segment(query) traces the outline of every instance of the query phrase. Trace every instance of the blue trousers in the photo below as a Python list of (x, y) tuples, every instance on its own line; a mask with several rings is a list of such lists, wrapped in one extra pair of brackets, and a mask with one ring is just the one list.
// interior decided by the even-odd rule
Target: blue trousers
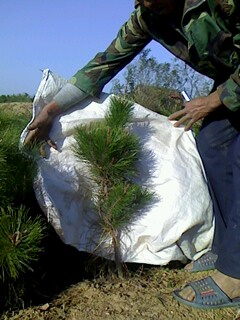
[(200, 132), (197, 138), (197, 146), (204, 165), (209, 185), (209, 188), (213, 203), (213, 207), (215, 218), (215, 230), (212, 251), (218, 255), (216, 266), (217, 270), (225, 274), (234, 278), (240, 279), (240, 112), (232, 112), (223, 106), (222, 108), (211, 114), (204, 119)]

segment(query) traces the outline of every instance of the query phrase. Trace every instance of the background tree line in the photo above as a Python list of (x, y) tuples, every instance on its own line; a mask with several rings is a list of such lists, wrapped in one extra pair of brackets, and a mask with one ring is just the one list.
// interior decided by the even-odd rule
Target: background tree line
[(126, 67), (121, 77), (118, 77), (112, 80), (112, 84), (111, 93), (124, 96), (154, 111), (167, 116), (179, 109), (182, 108), (183, 99), (180, 93), (184, 90), (190, 98), (207, 95), (211, 90), (213, 83), (210, 79), (199, 74), (180, 60), (175, 58), (170, 62), (159, 63), (155, 57), (149, 56), (151, 49), (144, 49), (135, 60)]
[(0, 103), (13, 102), (31, 102), (33, 101), (33, 97), (31, 96), (27, 93), (24, 93), (20, 94), (4, 95), (0, 95)]

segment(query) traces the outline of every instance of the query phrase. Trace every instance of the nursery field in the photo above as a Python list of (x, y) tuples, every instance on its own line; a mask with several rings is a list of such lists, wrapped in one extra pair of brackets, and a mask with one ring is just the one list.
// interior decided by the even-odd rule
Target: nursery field
[[(180, 263), (174, 262), (167, 266), (127, 265), (129, 271), (124, 278), (117, 277), (111, 274), (107, 276), (102, 270), (103, 260), (94, 259), (85, 253), (76, 252), (76, 250), (62, 243), (49, 225), (49, 234), (44, 241), (44, 251), (40, 262), (42, 266), (36, 265), (36, 273), (41, 269), (42, 281), (34, 286), (36, 293), (31, 293), (27, 301), (22, 301), (22, 308), (7, 311), (0, 316), (0, 320), (78, 320), (83, 319), (96, 320), (101, 319), (108, 320), (163, 320), (167, 319), (176, 320), (203, 320), (240, 320), (240, 309), (228, 309), (204, 311), (190, 308), (181, 305), (172, 298), (172, 291), (195, 279), (209, 275), (214, 271), (192, 274), (185, 271)], [(24, 113), (31, 118), (31, 103), (0, 103), (0, 108), (16, 114)]]

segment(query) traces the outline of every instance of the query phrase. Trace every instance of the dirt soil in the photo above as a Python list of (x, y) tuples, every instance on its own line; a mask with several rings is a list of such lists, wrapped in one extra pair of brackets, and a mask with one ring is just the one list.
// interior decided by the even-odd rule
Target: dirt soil
[[(96, 320), (100, 319), (109, 320), (163, 320), (167, 319), (176, 320), (196, 320), (201, 319), (236, 320), (240, 320), (240, 309), (228, 309), (205, 311), (190, 308), (180, 304), (173, 299), (172, 295), (172, 291), (183, 286), (190, 281), (210, 274), (213, 272), (193, 274), (184, 271), (182, 267), (175, 263), (171, 265), (163, 267), (157, 266), (135, 266), (135, 271), (131, 270), (131, 273), (123, 279), (114, 277), (108, 278), (100, 275), (83, 279), (72, 275), (82, 272), (81, 267), (83, 263), (83, 259), (80, 253), (72, 255), (66, 255), (66, 249), (65, 245), (61, 244), (58, 250), (55, 250), (56, 244), (59, 240), (55, 240), (46, 246), (47, 250), (52, 245), (54, 249), (49, 251), (49, 258), (46, 259), (46, 270), (50, 268), (52, 272), (50, 277), (43, 280), (52, 286), (52, 277), (55, 277), (55, 285), (64, 283), (63, 287), (59, 286), (58, 290), (52, 291), (49, 289), (50, 294), (46, 294), (40, 303), (33, 302), (31, 307), (24, 307), (20, 310), (8, 312), (0, 316), (0, 320), (79, 320), (83, 319)], [(30, 104), (16, 104), (11, 105), (18, 111), (20, 107), (24, 111), (29, 112)], [(2, 107), (6, 108), (6, 104), (0, 104), (0, 108)]]
[[(36, 305), (29, 308), (3, 315), (2, 320), (18, 319), (25, 320), (78, 320), (83, 319), (96, 320), (101, 319), (108, 320), (163, 320), (167, 319), (176, 320), (189, 319), (187, 320), (204, 319), (232, 320), (240, 319), (240, 310), (234, 309), (226, 309), (211, 311), (204, 311), (196, 309), (192, 309), (181, 305), (172, 298), (172, 291), (184, 285), (189, 281), (200, 277), (207, 274), (193, 275), (179, 269), (163, 267), (151, 267), (147, 271), (137, 272), (133, 275), (124, 279), (107, 279), (102, 277), (98, 277), (92, 280), (85, 280), (70, 286), (58, 295), (40, 305)], [(69, 261), (69, 263), (74, 263), (74, 261)]]

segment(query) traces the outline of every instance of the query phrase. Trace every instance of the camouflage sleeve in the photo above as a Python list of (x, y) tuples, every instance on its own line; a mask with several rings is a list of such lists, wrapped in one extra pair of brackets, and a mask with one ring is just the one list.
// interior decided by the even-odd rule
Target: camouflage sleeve
[[(220, 99), (224, 105), (232, 111), (236, 111), (240, 109), (240, 63), (239, 65), (233, 74), (229, 78), (226, 82), (220, 85), (217, 89)], [(216, 1), (229, 19), (235, 20), (236, 29), (236, 33), (234, 36), (234, 42), (236, 47), (240, 49), (240, 27), (239, 14), (240, 4), (239, 0), (216, 0)]]
[(116, 38), (104, 52), (100, 52), (86, 65), (75, 74), (70, 80), (70, 82), (83, 91), (93, 96), (99, 96), (104, 86), (139, 53), (151, 40), (149, 34), (145, 31), (144, 24), (141, 13), (141, 8), (139, 5), (133, 13), (132, 13), (130, 18), (121, 28), (118, 33)]
[(233, 111), (237, 111), (240, 107), (240, 65), (235, 72), (229, 78), (226, 82), (220, 85), (217, 89), (220, 99), (224, 105), (228, 108)]

